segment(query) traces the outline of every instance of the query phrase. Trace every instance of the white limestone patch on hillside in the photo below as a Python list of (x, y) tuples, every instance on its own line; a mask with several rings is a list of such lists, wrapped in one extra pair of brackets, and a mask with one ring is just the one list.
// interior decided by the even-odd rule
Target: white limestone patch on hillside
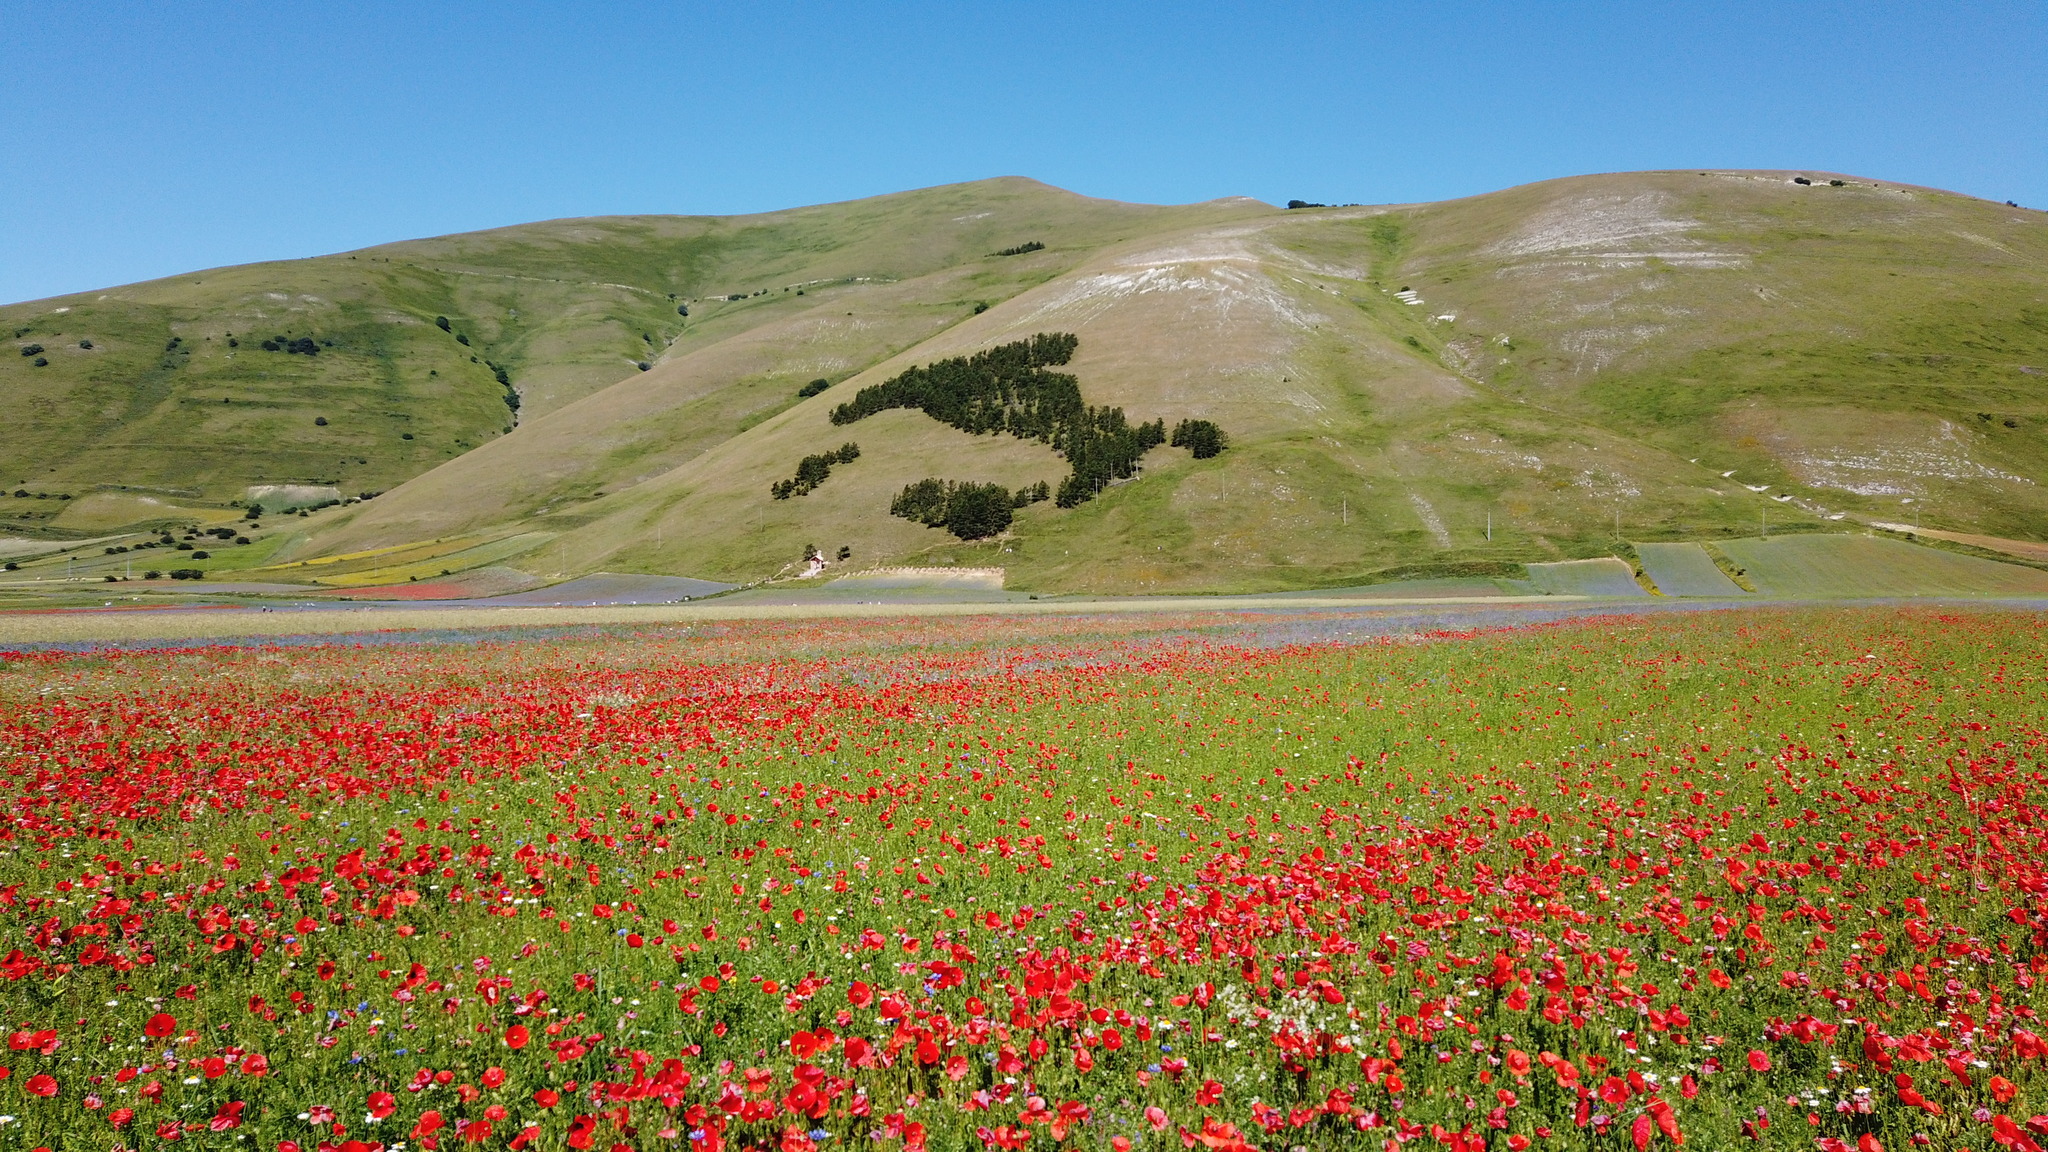
[(1593, 500), (1605, 504), (1640, 499), (1644, 493), (1635, 478), (1610, 468), (1595, 466), (1580, 469), (1573, 480), (1573, 485)]
[(1615, 362), (1628, 352), (1649, 342), (1665, 330), (1664, 326), (1644, 323), (1626, 325), (1587, 327), (1563, 333), (1558, 338), (1558, 345), (1572, 357), (1574, 375), (1585, 375), (1599, 372)]
[(1671, 195), (1654, 190), (1629, 195), (1580, 195), (1561, 198), (1529, 218), (1514, 234), (1483, 249), (1485, 254), (1525, 261), (1638, 265), (1654, 260), (1692, 267), (1727, 267), (1744, 262), (1742, 254), (1710, 250), (1689, 235), (1699, 221), (1674, 213)]
[(1538, 456), (1520, 450), (1497, 435), (1464, 432), (1456, 434), (1455, 439), (1460, 442), (1459, 449), (1463, 454), (1480, 458), (1504, 467), (1538, 473), (1544, 471), (1544, 461)]
[(1926, 444), (1885, 446), (1854, 453), (1791, 453), (1782, 457), (1789, 471), (1806, 484), (1867, 496), (1916, 496), (1923, 493), (1925, 480), (1971, 481), (1992, 480), (2031, 485), (2027, 478), (1993, 468), (1971, 458), (1954, 425), (1942, 420), (1941, 435)]
[(1802, 484), (1865, 496), (1917, 498), (1926, 495), (1928, 481), (1985, 482), (2032, 485), (2033, 480), (1989, 465), (1976, 458), (1974, 440), (1966, 428), (1942, 418), (1906, 413), (1853, 413), (1829, 409), (1787, 414), (1753, 407), (1724, 418), (1739, 435), (1746, 434), (1767, 449)]
[(263, 507), (266, 511), (279, 512), (341, 502), (343, 496), (340, 490), (334, 486), (290, 484), (254, 484), (245, 489), (244, 496), (249, 503)]
[(1295, 329), (1311, 329), (1319, 319), (1284, 292), (1260, 267), (1264, 261), (1234, 237), (1204, 237), (1181, 245), (1137, 254), (1109, 268), (1077, 277), (1035, 308), (1023, 323), (1053, 322), (1080, 323), (1096, 318), (1125, 301), (1147, 296), (1178, 297), (1183, 302), (1182, 311), (1220, 327), (1274, 320)]
[(1445, 524), (1432, 505), (1421, 494), (1410, 492), (1410, 499), (1417, 512), (1418, 517), (1439, 548), (1450, 548), (1453, 544), (1452, 537)]

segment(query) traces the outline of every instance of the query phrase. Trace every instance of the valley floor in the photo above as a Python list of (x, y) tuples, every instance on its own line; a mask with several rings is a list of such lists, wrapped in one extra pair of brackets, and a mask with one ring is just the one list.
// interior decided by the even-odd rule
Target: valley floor
[(0, 652), (0, 1000), (10, 1021), (0, 1115), (7, 1148), (574, 1149), (1178, 1152), (1764, 1149), (1768, 1152), (2029, 1148), (2048, 1125), (2048, 1053), (2036, 1008), (2048, 969), (2048, 874), (2037, 842), (2048, 819), (2048, 605), (1556, 598), (1485, 603), (1241, 600), (492, 610), (98, 612), (7, 618), (63, 622), (339, 622), (395, 630), (135, 651)]
[[(650, 605), (631, 604), (510, 607), (432, 603), (339, 605), (122, 607), (0, 612), (0, 647), (19, 650), (165, 647), (184, 644), (417, 643), (535, 639), (589, 632), (620, 633), (750, 621), (911, 620), (922, 618), (1062, 618), (1079, 621), (1128, 616), (1154, 616), (1156, 628), (1222, 629), (1248, 642), (1306, 642), (1508, 627), (1586, 618), (1808, 605), (1812, 602), (1751, 596), (1739, 599), (1594, 597), (1590, 596), (1394, 597), (1276, 595), (1258, 596), (1091, 598), (999, 601), (884, 600)], [(1900, 598), (1860, 603), (2048, 611), (2048, 598)]]

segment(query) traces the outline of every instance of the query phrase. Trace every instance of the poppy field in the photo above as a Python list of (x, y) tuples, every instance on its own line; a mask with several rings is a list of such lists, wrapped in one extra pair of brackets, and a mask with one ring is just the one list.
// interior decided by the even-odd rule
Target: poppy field
[(1839, 608), (1698, 613), (1341, 642), (1265, 642), (1254, 628), (1003, 619), (749, 624), (521, 642), (0, 655), (0, 1146), (15, 1148), (501, 1149), (1376, 1149), (2016, 1149), (2048, 1148), (2048, 1032), (2035, 1007), (2048, 967), (2047, 627), (2030, 614)]

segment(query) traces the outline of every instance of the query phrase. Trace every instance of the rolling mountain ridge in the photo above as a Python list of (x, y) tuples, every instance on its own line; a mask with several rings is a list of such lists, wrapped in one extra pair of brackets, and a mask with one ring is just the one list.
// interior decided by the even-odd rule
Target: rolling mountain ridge
[[(0, 391), (22, 417), (0, 429), (0, 481), (31, 495), (0, 501), (0, 532), (53, 539), (236, 515), (255, 484), (382, 494), (279, 522), (213, 554), (210, 570), (292, 581), (291, 563), (445, 541), (479, 541), (469, 559), (550, 578), (606, 569), (747, 582), (789, 571), (812, 545), (851, 563), (1002, 566), (1014, 587), (1060, 591), (1245, 590), (1302, 587), (1611, 554), (1627, 542), (1903, 522), (1998, 538), (2041, 539), (2048, 509), (2048, 216), (1947, 193), (1828, 173), (1663, 172), (1568, 178), (1440, 204), (1282, 210), (1241, 198), (1177, 207), (1117, 205), (1013, 177), (745, 218), (654, 217), (561, 221), (238, 268), (0, 309), (22, 355), (0, 357)], [(834, 425), (834, 408), (907, 370), (1044, 334), (1072, 333), (1071, 373), (1086, 405), (1121, 408), (1131, 422), (1212, 420), (1230, 445), (1209, 459), (1164, 444), (1144, 454), (1141, 471), (1073, 507), (1027, 504), (1003, 536), (971, 542), (889, 513), (895, 495), (922, 479), (1057, 486), (1069, 465), (1048, 442), (964, 432), (909, 408)], [(801, 496), (770, 494), (806, 458), (852, 441), (860, 453)]]

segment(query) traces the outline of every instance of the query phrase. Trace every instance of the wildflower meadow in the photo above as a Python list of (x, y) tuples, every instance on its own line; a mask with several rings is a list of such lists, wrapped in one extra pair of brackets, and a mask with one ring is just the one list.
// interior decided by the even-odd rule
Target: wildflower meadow
[(2036, 615), (1901, 608), (1711, 612), (1339, 642), (1267, 642), (1242, 629), (988, 620), (750, 624), (523, 641), (0, 655), (0, 1148), (417, 1149), (1220, 1149), (2016, 1149), (2048, 1147), (2048, 1044), (2035, 1002), (2048, 970), (2047, 626)]

